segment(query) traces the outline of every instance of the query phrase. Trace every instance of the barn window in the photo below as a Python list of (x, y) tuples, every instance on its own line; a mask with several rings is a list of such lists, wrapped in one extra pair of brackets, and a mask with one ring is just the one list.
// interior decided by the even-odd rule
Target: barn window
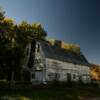
[(67, 81), (70, 82), (71, 80), (71, 73), (67, 73)]
[(73, 79), (77, 78), (76, 77), (75, 73), (74, 75), (73, 73)]
[(55, 77), (57, 80), (60, 78), (60, 74), (58, 73), (57, 74), (56, 72)]

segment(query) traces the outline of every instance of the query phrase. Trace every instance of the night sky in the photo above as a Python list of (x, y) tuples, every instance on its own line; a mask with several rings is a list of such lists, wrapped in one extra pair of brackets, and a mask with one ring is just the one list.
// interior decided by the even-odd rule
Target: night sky
[(6, 16), (9, 17), (13, 18), (16, 22), (17, 23), (22, 22), (20, 21), (25, 20), (31, 23), (41, 23), (47, 32), (49, 38), (59, 39), (69, 43), (79, 44), (81, 48), (81, 50), (84, 54), (88, 60), (90, 62), (100, 64), (100, 4), (99, 0), (0, 0), (0, 5), (6, 12)]

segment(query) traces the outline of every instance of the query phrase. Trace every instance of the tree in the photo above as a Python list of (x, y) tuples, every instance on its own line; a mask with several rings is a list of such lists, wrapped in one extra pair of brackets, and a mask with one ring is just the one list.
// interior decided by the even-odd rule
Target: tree
[(100, 66), (95, 64), (91, 64), (90, 73), (91, 79), (93, 80), (100, 81)]
[(10, 74), (9, 74), (11, 70), (14, 66), (14, 62), (13, 47), (13, 41), (15, 34), (13, 30), (14, 28), (14, 23), (12, 19), (5, 18), (1, 20), (0, 23), (0, 42), (1, 40), (0, 45), (0, 57), (1, 55), (0, 62), (0, 66), (2, 69), (2, 70), (4, 73), (6, 77), (6, 78), (10, 79), (9, 76), (10, 78)]
[(4, 12), (0, 11), (0, 69), (2, 69), (3, 75), (6, 75), (2, 77), (4, 77), (8, 79), (9, 80), (11, 80), (11, 73), (14, 72), (15, 74), (15, 78), (17, 81), (20, 77), (20, 71), (22, 67), (21, 67), (25, 56), (24, 51), (26, 47), (27, 44), (31, 42), (32, 42), (33, 39), (44, 40), (46, 36), (46, 33), (41, 24), (29, 24), (28, 22), (24, 21), (23, 21), (19, 24), (15, 24), (15, 22), (10, 18), (5, 18), (4, 16)]
[(1, 7), (0, 8), (0, 21), (4, 19), (4, 13), (5, 13)]

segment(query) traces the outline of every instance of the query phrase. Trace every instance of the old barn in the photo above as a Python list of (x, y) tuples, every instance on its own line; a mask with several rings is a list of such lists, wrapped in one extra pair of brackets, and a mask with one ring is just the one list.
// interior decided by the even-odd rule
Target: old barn
[(27, 45), (25, 52), (26, 53), (25, 64), (24, 62), (22, 73), (23, 71), (23, 80), (28, 80), (32, 82), (34, 84), (44, 83), (44, 84), (55, 81), (55, 80), (61, 82), (77, 82), (81, 81), (85, 83), (91, 82), (90, 81), (90, 65), (85, 57), (80, 51), (78, 52), (77, 52), (64, 48), (61, 47), (62, 41), (56, 40), (55, 40), (52, 45), (50, 42), (46, 41), (39, 41), (33, 40), (33, 42)]

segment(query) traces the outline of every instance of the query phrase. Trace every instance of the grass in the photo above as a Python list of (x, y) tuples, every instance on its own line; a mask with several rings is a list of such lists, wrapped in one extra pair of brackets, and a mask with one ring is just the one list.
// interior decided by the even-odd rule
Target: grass
[[(7, 89), (0, 89), (0, 96), (2, 100), (84, 100), (84, 98), (100, 97), (100, 88), (92, 86), (86, 85), (88, 86), (57, 86), (43, 87), (39, 87), (23, 88), (25, 87), (13, 90)], [(10, 98), (12, 99), (7, 99), (9, 97)], [(6, 99), (3, 99), (5, 97)]]

